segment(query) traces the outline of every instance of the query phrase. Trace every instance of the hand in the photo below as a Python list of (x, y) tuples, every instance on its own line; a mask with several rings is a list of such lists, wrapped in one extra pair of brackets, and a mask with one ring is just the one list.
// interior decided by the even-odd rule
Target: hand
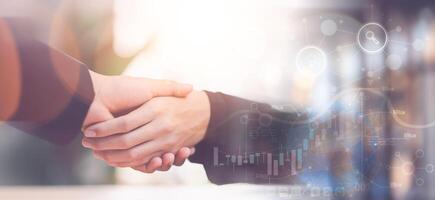
[[(192, 89), (192, 86), (184, 84), (179, 84), (172, 81), (157, 80), (138, 78), (115, 76), (104, 76), (90, 71), (91, 78), (94, 87), (95, 97), (93, 102), (90, 107), (87, 115), (84, 121), (83, 127), (86, 127), (96, 123), (108, 120), (121, 113), (136, 108), (155, 96), (172, 96), (183, 97), (190, 93)], [(172, 155), (165, 154), (163, 158), (153, 158), (153, 163), (147, 167), (148, 170), (153, 171), (157, 169), (160, 170), (166, 170), (168, 163), (181, 164), (191, 153), (190, 149), (184, 149), (177, 153), (177, 159), (170, 159), (175, 157)], [(160, 161), (162, 165), (156, 167), (155, 163)]]
[[(185, 98), (161, 97), (152, 99), (137, 109), (123, 116), (90, 126), (85, 131), (84, 146), (93, 149), (96, 156), (104, 160), (113, 166), (126, 167), (132, 167), (138, 170), (145, 171), (144, 164), (149, 162), (153, 157), (162, 156), (163, 153), (175, 153), (183, 147), (190, 147), (196, 145), (204, 138), (210, 117), (210, 104), (207, 95), (203, 92), (192, 92)], [(152, 160), (148, 165), (154, 164)]]
[(171, 81), (147, 79), (143, 78), (137, 78), (122, 76), (104, 76), (90, 71), (91, 78), (94, 86), (95, 96), (94, 100), (90, 107), (84, 122), (83, 127), (89, 126), (93, 124), (111, 119), (115, 116), (136, 108), (152, 98), (159, 96), (169, 96), (184, 97), (192, 91), (192, 85), (181, 84)]
[(183, 165), (186, 159), (195, 153), (195, 148), (191, 148), (183, 147), (175, 155), (172, 153), (167, 153), (165, 154), (161, 157), (155, 157), (150, 160), (146, 165), (142, 165), (135, 167), (133, 167), (133, 169), (146, 173), (152, 173), (156, 171), (156, 170), (161, 171), (167, 171), (173, 166), (171, 165), (179, 166)]

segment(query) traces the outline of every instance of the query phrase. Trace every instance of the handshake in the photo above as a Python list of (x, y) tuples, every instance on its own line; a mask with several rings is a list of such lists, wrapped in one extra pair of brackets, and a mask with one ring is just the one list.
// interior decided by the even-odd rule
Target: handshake
[(194, 153), (194, 146), (204, 138), (210, 118), (210, 103), (205, 92), (192, 90), (192, 86), (169, 81), (155, 80), (143, 78), (136, 78), (121, 76), (106, 76), (90, 72), (92, 81), (94, 86), (95, 96), (84, 122), (83, 127), (84, 137), (82, 141), (83, 146), (92, 150), (96, 158), (104, 160), (109, 165), (115, 167), (129, 167), (145, 173), (152, 173), (157, 170), (166, 171), (170, 169), (172, 165), (181, 166), (188, 157)]

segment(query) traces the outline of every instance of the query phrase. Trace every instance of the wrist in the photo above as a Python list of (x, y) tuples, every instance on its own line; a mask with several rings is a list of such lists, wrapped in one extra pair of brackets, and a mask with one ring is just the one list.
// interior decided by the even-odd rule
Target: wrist
[(198, 116), (199, 120), (201, 123), (201, 127), (197, 134), (197, 139), (196, 144), (200, 142), (205, 138), (207, 131), (208, 126), (210, 122), (211, 113), (210, 104), (207, 94), (203, 91), (194, 91), (188, 95), (188, 99), (189, 98), (197, 99), (193, 102), (199, 107), (198, 111)]

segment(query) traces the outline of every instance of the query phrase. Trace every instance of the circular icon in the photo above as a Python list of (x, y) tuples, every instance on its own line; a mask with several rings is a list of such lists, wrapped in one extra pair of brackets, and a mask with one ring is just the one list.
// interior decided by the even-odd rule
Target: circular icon
[(337, 31), (337, 25), (333, 20), (327, 19), (328, 20), (324, 20), (321, 24), (321, 31), (324, 35), (329, 36), (330, 36), (334, 35)]
[(388, 41), (388, 36), (387, 32), (384, 27), (377, 23), (367, 23), (360, 28), (357, 35), (357, 40), (360, 47), (365, 51), (369, 53), (375, 53), (380, 51), (384, 49)]
[(408, 175), (410, 175), (414, 174), (415, 169), (413, 163), (409, 162), (405, 162), (403, 165), (403, 172)]
[(248, 121), (249, 119), (247, 115), (242, 115), (240, 118), (240, 122), (243, 126), (244, 125), (248, 124)]
[(261, 114), (260, 117), (259, 122), (261, 126), (266, 127), (270, 126), (272, 122), (272, 116), (268, 114)]
[(416, 183), (418, 186), (422, 186), (424, 184), (424, 180), (422, 178), (418, 178), (416, 179)]
[(325, 53), (319, 48), (315, 46), (306, 46), (299, 51), (296, 56), (296, 66), (299, 71), (304, 72), (310, 73), (312, 75), (318, 75), (324, 71), (326, 67), (327, 62), (327, 58)]
[(428, 173), (433, 173), (434, 171), (434, 165), (432, 164), (427, 164), (425, 167), (425, 171)]
[(417, 158), (421, 158), (424, 157), (424, 151), (422, 149), (418, 149), (418, 151), (417, 149), (415, 153)]

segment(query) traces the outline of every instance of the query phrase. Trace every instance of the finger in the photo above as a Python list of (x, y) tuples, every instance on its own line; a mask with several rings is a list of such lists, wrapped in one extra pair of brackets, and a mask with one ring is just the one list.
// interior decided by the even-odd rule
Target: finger
[(184, 97), (188, 95), (192, 90), (193, 89), (192, 85), (178, 83), (174, 81), (164, 80), (149, 80), (148, 86), (153, 97), (162, 96), (169, 96)]
[(147, 164), (148, 165), (143, 164), (133, 167), (132, 168), (132, 169), (145, 173), (152, 173), (159, 167), (156, 167), (162, 164), (162, 161), (160, 157), (154, 157), (151, 162)]
[(174, 164), (174, 165), (179, 166), (183, 165), (185, 161), (191, 154), (191, 150), (189, 148), (185, 147), (181, 148), (176, 154)]
[(102, 158), (104, 157), (101, 157), (99, 153), (95, 151), (93, 151), (93, 156), (98, 159), (104, 161), (106, 161)]
[[(137, 166), (146, 165), (150, 162), (150, 159), (145, 157), (145, 158), (137, 160), (130, 162), (108, 162), (109, 165), (112, 165), (118, 167), (133, 167)], [(156, 157), (161, 157), (162, 155), (162, 153), (160, 152), (156, 152), (150, 155), (151, 160), (152, 159)]]
[(126, 150), (115, 150), (99, 151), (95, 151), (96, 154), (107, 162), (110, 163), (120, 163), (124, 162), (126, 163), (138, 161), (140, 160), (146, 163), (153, 157), (153, 153), (158, 152), (161, 148), (161, 143), (162, 142), (153, 140), (149, 142), (141, 144), (130, 149)]
[(107, 163), (108, 165), (113, 167), (122, 168), (137, 166), (143, 164), (141, 165), (145, 165), (145, 164), (141, 162), (142, 163), (136, 163), (133, 165), (129, 163)]
[(158, 168), (162, 165), (162, 161), (160, 157), (155, 157), (147, 164), (146, 165), (144, 164), (133, 167), (131, 168), (144, 173), (152, 173)]
[(162, 166), (162, 159), (159, 157), (155, 157), (153, 158), (152, 158), (150, 162), (146, 165), (146, 173), (152, 173), (156, 171), (156, 170)]
[(174, 162), (175, 157), (173, 153), (167, 153), (162, 156), (162, 166), (157, 170), (162, 171), (168, 171), (170, 169)]
[(149, 141), (155, 138), (160, 135), (161, 129), (157, 128), (157, 122), (153, 123), (150, 123), (139, 128), (129, 133), (122, 134), (118, 134), (110, 136), (98, 138), (83, 138), (82, 143), (83, 146), (94, 150), (126, 150), (134, 147), (138, 145)]
[[(118, 113), (135, 108), (141, 105), (154, 97), (159, 96), (169, 96), (184, 97), (189, 94), (192, 90), (192, 85), (181, 84), (171, 81), (156, 80), (144, 78), (137, 78), (122, 76), (115, 76), (110, 78), (110, 85), (106, 85), (112, 92), (107, 92), (106, 96), (111, 96), (120, 97), (112, 101), (111, 99), (105, 101), (107, 102), (104, 104), (107, 106), (111, 113)], [(121, 92), (124, 94), (128, 94), (128, 96), (115, 96), (119, 93), (118, 90), (122, 90)]]
[(193, 156), (191, 155), (195, 154), (196, 150), (195, 147), (188, 148), (190, 149), (190, 155), (188, 156)]
[(102, 122), (108, 120), (113, 119), (113, 115), (110, 112), (102, 103), (97, 100), (94, 100), (94, 101), (89, 108), (88, 112), (83, 123), (82, 127), (82, 131), (88, 127), (94, 124)]
[(125, 115), (106, 121), (93, 125), (85, 129), (84, 133), (86, 137), (105, 137), (117, 134), (130, 132), (131, 131), (150, 122), (155, 116), (155, 112), (152, 111), (150, 106), (147, 106), (146, 104), (133, 111)]
[(132, 169), (145, 173), (147, 173), (146, 170), (146, 165), (140, 165), (138, 166), (132, 167)]

